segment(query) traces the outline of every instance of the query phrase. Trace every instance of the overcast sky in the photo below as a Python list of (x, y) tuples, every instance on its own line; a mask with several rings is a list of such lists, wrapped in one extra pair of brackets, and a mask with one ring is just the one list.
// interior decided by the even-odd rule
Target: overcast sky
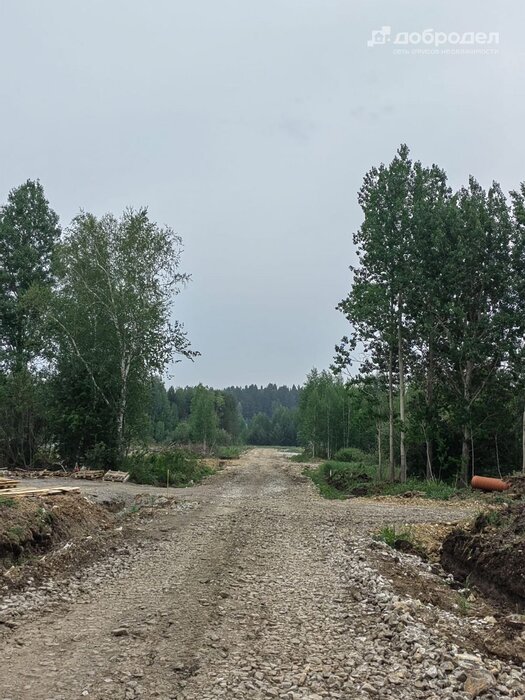
[[(327, 368), (332, 358), (333, 346), (346, 331), (344, 320), (334, 307), (350, 288), (348, 267), (354, 260), (351, 235), (362, 219), (355, 197), (364, 174), (372, 165), (391, 159), (399, 143), (407, 142), (415, 158), (444, 166), (454, 187), (464, 183), (471, 172), (487, 187), (494, 178), (509, 190), (525, 179), (525, 3), (521, 0), (431, 0), (0, 0), (1, 129), (0, 198), (28, 178), (39, 178), (64, 226), (80, 208), (99, 214), (147, 204), (153, 219), (171, 226), (184, 237), (183, 269), (192, 274), (192, 283), (175, 301), (175, 316), (184, 322), (194, 346), (203, 356), (193, 363), (183, 361), (172, 368), (174, 384), (302, 383), (310, 367)], [(429, 44), (395, 44), (395, 36), (429, 29), (440, 33), (438, 53), (415, 53)], [(472, 32), (499, 33), (499, 44), (441, 44), (443, 34)], [(389, 43), (368, 47), (373, 31), (390, 26)]]

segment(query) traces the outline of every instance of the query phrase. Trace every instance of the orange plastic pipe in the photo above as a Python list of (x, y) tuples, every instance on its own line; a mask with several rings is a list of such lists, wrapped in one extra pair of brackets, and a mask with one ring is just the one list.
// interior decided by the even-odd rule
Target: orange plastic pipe
[(510, 483), (504, 481), (500, 479), (487, 477), (478, 476), (474, 476), (471, 481), (472, 488), (479, 489), (486, 491), (504, 491), (510, 488)]

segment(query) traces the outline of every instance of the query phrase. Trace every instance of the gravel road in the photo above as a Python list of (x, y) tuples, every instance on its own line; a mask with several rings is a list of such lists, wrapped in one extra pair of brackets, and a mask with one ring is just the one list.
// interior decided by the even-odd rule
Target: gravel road
[[(300, 475), (301, 469), (277, 450), (256, 448), (196, 489), (180, 491), (181, 505), (144, 525), (144, 546), (118, 554), (75, 583), (51, 584), (37, 596), (33, 610), (21, 617), (0, 644), (2, 679), (0, 697), (6, 700), (43, 700), (160, 698), (164, 700), (248, 699), (281, 698), (303, 700), (366, 698), (467, 698), (483, 692), (486, 698), (518, 697), (525, 692), (521, 666), (488, 656), (464, 641), (473, 622), (395, 591), (390, 580), (377, 569), (377, 545), (371, 549), (370, 530), (382, 523), (451, 521), (467, 514), (461, 506), (396, 504), (363, 500), (332, 502), (321, 499), (310, 482)], [(10, 611), (9, 601), (3, 601), (0, 610)]]

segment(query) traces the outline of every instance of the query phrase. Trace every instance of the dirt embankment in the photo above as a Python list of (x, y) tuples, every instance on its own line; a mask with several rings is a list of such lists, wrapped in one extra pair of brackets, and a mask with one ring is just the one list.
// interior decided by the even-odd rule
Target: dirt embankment
[(115, 516), (106, 509), (76, 494), (24, 498), (0, 497), (0, 571), (3, 590), (13, 590), (54, 575), (58, 571), (64, 574), (99, 557), (107, 548), (111, 539), (115, 537)]
[(515, 503), (507, 504), (498, 509), (481, 513), (470, 527), (456, 528), (445, 539), (442, 546), (441, 560), (444, 568), (458, 578), (469, 581), (488, 594), (507, 601), (521, 609), (525, 609), (525, 502), (520, 501)]
[[(130, 548), (139, 551), (145, 544), (144, 526), (168, 513), (191, 509), (193, 504), (162, 493), (126, 494), (123, 500), (117, 488), (114, 494), (110, 491), (86, 496), (75, 494), (42, 496), (20, 499), (0, 497), (0, 584), (2, 592), (30, 590), (46, 581), (66, 581), (71, 577), (78, 579), (83, 571), (88, 575), (91, 566), (98, 566), (130, 553)], [(92, 501), (96, 497), (103, 505)]]
[(35, 554), (41, 554), (62, 543), (90, 535), (98, 530), (105, 529), (111, 524), (111, 516), (104, 508), (89, 502), (79, 495), (65, 495), (29, 498), (0, 498), (0, 567), (5, 569), (25, 558)]

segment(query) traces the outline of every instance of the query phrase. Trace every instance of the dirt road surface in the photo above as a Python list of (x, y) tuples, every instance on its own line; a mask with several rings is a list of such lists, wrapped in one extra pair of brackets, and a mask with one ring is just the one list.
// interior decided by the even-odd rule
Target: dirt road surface
[[(208, 698), (314, 700), (322, 698), (464, 698), (473, 681), (489, 689), (483, 697), (517, 697), (524, 692), (521, 666), (490, 657), (463, 640), (473, 622), (396, 592), (387, 576), (378, 573), (376, 550), (371, 549), (370, 530), (385, 522), (427, 522), (430, 507), (400, 502), (400, 506), (364, 500), (332, 502), (321, 499), (312, 484), (301, 476), (301, 469), (277, 450), (256, 448), (199, 487), (179, 493), (194, 506), (155, 518), (144, 528), (147, 545), (129, 557), (129, 564), (116, 576), (100, 577), (66, 603), (52, 598), (21, 620), (0, 645), (0, 698), (14, 700), (130, 699), (141, 698), (204, 700)], [(432, 521), (448, 521), (462, 515), (457, 506), (432, 505)]]

